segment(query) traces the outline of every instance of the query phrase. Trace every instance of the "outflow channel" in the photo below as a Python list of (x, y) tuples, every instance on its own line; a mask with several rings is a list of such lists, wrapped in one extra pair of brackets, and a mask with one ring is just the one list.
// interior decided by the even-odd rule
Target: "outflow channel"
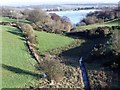
[(80, 65), (80, 67), (82, 74), (84, 85), (84, 89), (86, 90), (90, 90), (89, 82), (86, 70), (82, 56), (79, 61)]

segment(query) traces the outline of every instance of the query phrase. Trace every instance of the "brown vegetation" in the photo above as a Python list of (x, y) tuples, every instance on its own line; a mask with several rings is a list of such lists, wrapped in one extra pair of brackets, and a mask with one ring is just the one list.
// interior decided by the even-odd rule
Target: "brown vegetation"
[(48, 56), (45, 56), (44, 60), (40, 63), (39, 68), (43, 70), (47, 75), (47, 78), (51, 83), (53, 80), (57, 82), (62, 81), (62, 80), (64, 76), (63, 68), (60, 62), (59, 61), (54, 59), (49, 56), (51, 55), (46, 55)]
[(25, 37), (27, 46), (28, 46), (28, 48), (32, 55), (34, 57), (38, 64), (40, 64), (40, 54), (38, 50), (37, 51), (36, 43), (37, 45), (36, 37), (34, 33), (34, 31), (31, 25), (27, 24), (20, 24), (19, 27), (22, 31)]
[(30, 43), (35, 44), (36, 44), (36, 37), (33, 30), (32, 26), (28, 24), (25, 24), (21, 26), (21, 30), (22, 29), (25, 36), (28, 40)]

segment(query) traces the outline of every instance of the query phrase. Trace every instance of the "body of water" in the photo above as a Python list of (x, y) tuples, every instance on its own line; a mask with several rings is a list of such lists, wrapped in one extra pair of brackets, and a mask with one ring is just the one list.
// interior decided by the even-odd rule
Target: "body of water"
[(50, 13), (55, 13), (60, 16), (63, 17), (63, 16), (67, 16), (70, 20), (72, 24), (76, 24), (79, 23), (82, 19), (86, 17), (87, 13), (97, 11), (94, 9), (90, 9), (92, 10), (86, 10), (72, 11), (57, 11), (47, 12)]

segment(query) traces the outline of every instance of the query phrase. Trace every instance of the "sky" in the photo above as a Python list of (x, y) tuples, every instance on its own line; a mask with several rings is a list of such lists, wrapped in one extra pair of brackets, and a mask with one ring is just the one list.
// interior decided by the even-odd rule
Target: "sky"
[(14, 6), (19, 5), (17, 6), (24, 5), (34, 5), (37, 4), (35, 5), (42, 4), (58, 4), (62, 3), (60, 4), (67, 3), (117, 3), (120, 1), (118, 0), (1, 0), (1, 3), (0, 4), (3, 5), (8, 5), (12, 6), (16, 5)]

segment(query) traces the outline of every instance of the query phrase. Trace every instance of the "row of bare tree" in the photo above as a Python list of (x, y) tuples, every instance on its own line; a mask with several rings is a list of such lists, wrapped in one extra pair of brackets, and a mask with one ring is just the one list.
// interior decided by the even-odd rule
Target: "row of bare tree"
[(67, 17), (63, 17), (63, 18), (54, 13), (51, 13), (49, 14), (44, 11), (40, 9), (28, 10), (30, 9), (21, 10), (14, 8), (9, 8), (5, 7), (7, 8), (3, 7), (5, 8), (0, 8), (2, 12), (0, 14), (1, 15), (5, 17), (7, 17), (17, 19), (26, 19), (32, 22), (34, 24), (32, 24), (34, 27), (34, 29), (39, 30), (43, 30), (47, 32), (60, 33), (64, 32), (68, 32), (73, 28), (72, 24), (71, 24), (69, 19)]

